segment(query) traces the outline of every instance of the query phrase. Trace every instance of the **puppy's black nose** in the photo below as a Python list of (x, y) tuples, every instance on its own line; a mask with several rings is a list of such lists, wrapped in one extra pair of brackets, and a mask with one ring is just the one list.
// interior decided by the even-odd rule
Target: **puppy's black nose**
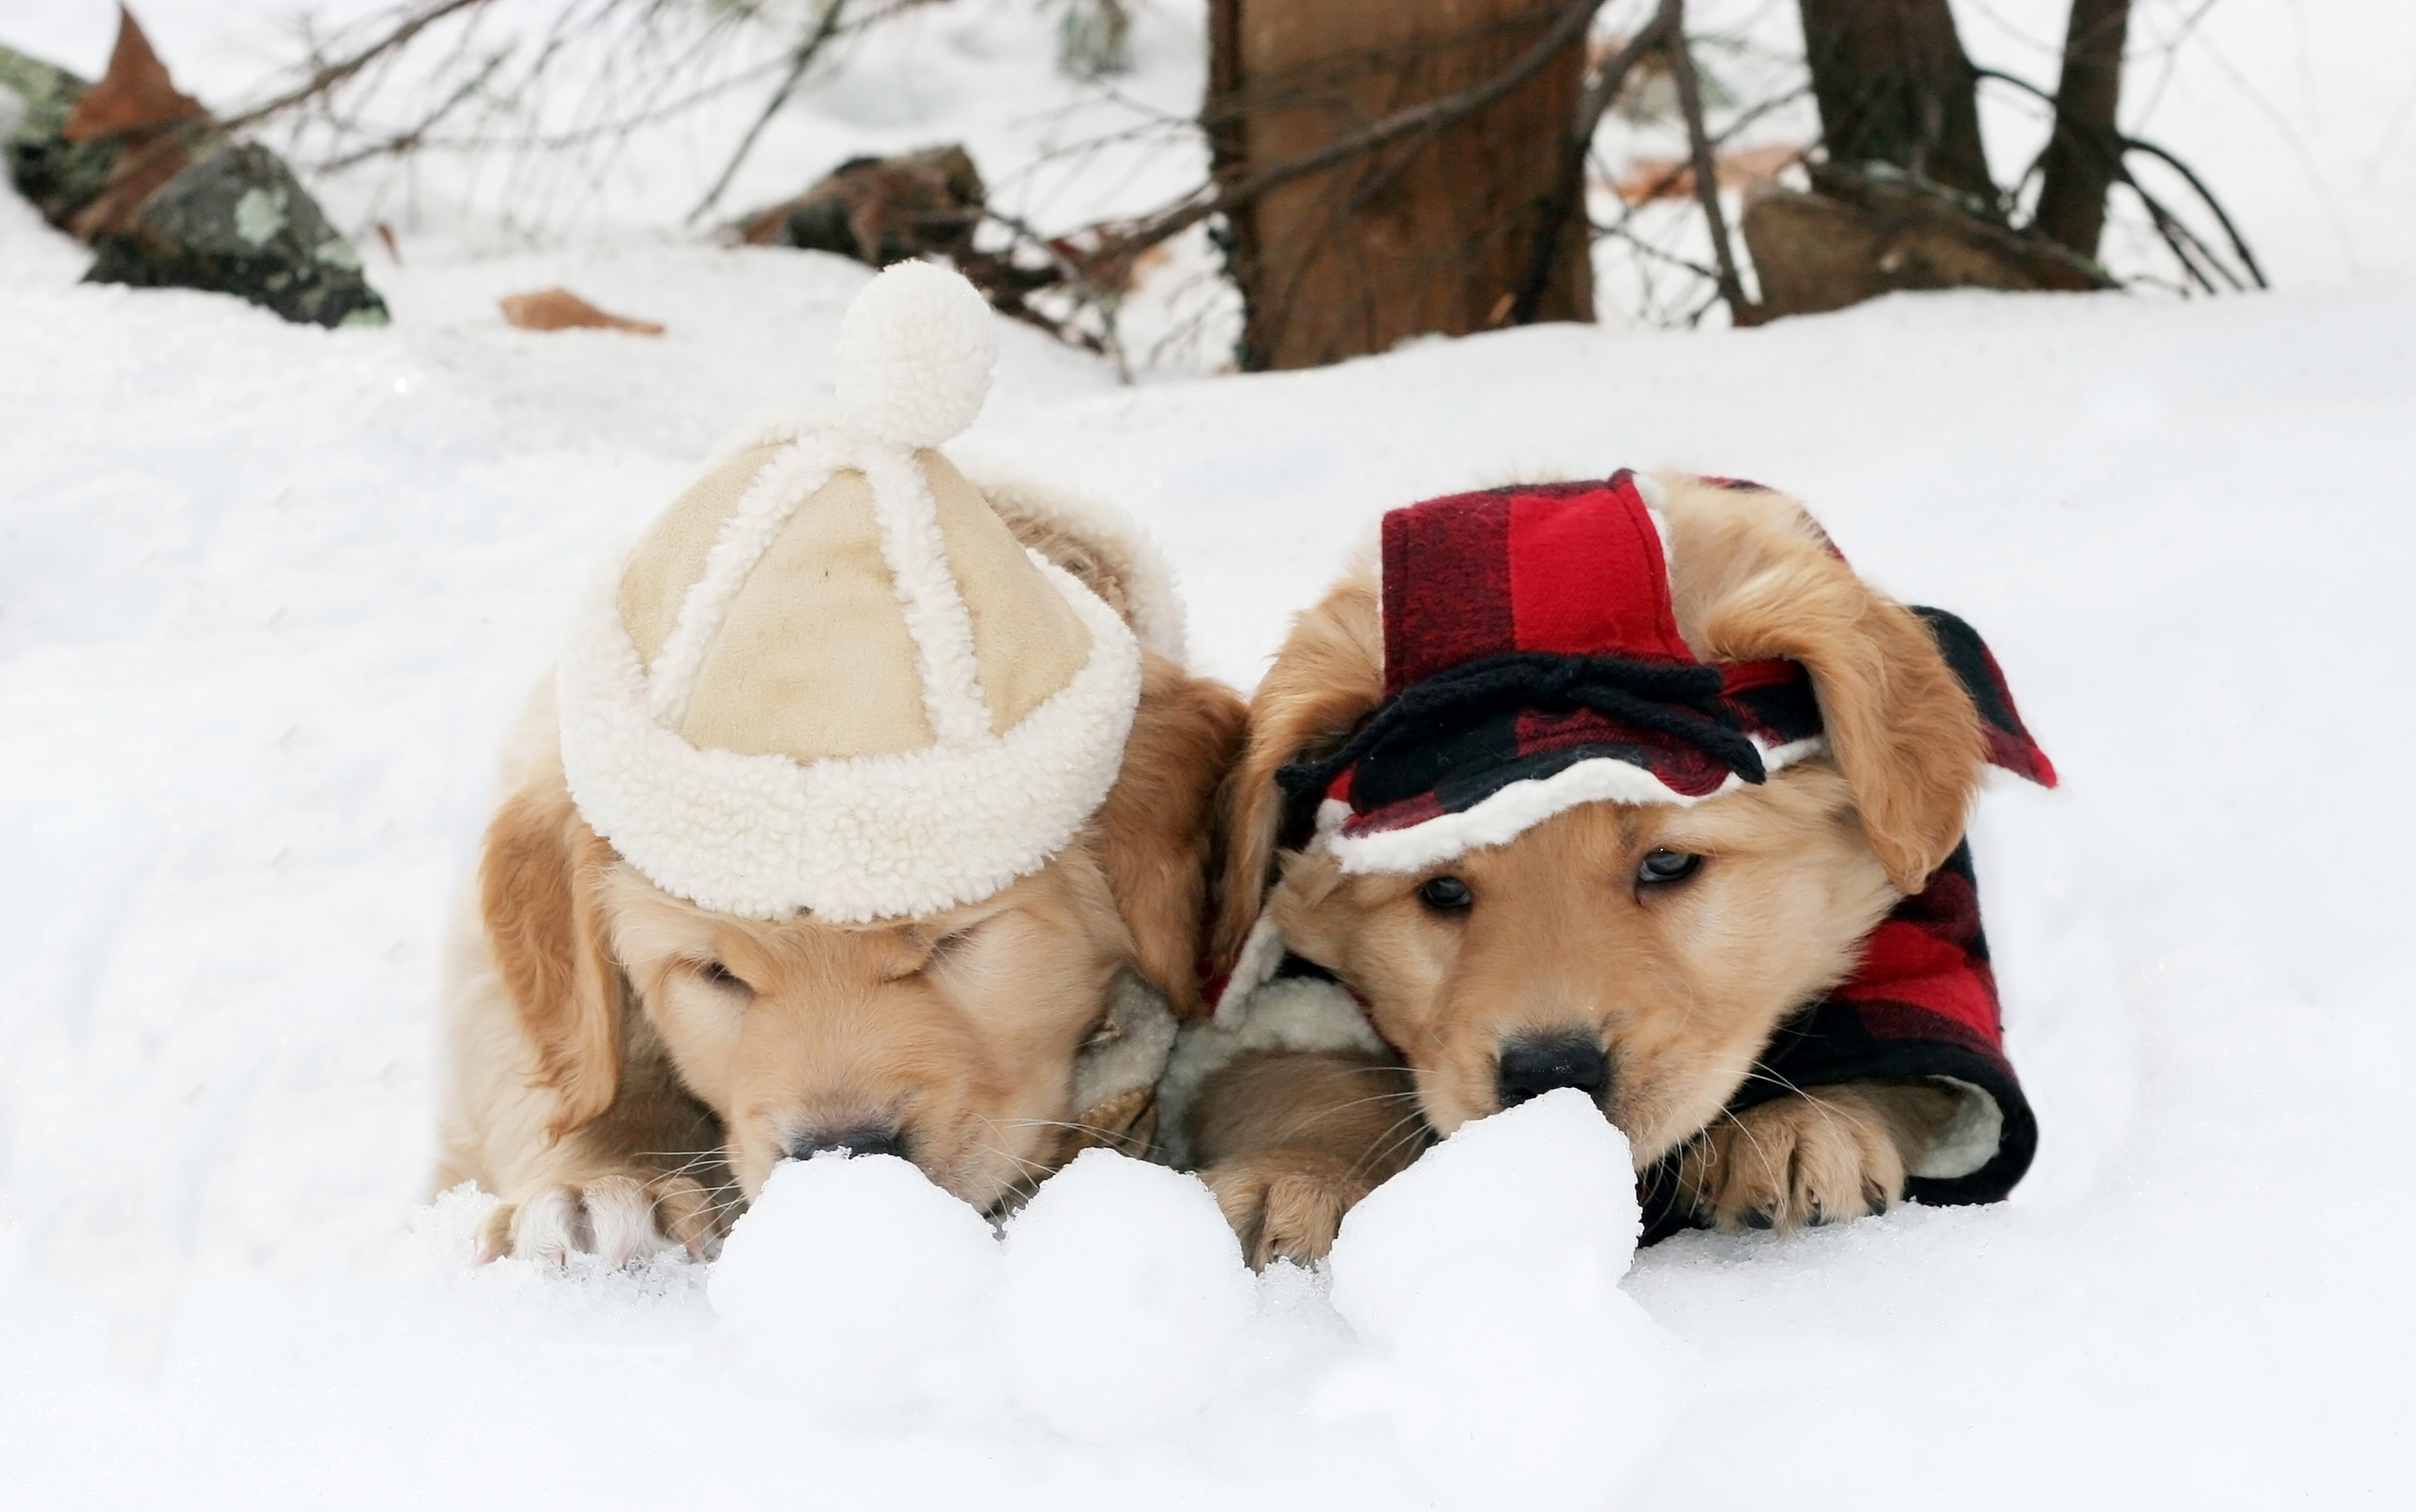
[(861, 1127), (833, 1133), (802, 1135), (791, 1142), (788, 1151), (789, 1157), (801, 1160), (822, 1153), (839, 1151), (855, 1157), (884, 1156), (906, 1157), (906, 1140), (903, 1132), (893, 1126)]
[(1601, 1107), (1610, 1087), (1610, 1067), (1606, 1051), (1590, 1036), (1567, 1034), (1519, 1037), (1504, 1042), (1498, 1061), (1497, 1090), (1501, 1108), (1507, 1110), (1550, 1090), (1574, 1086)]

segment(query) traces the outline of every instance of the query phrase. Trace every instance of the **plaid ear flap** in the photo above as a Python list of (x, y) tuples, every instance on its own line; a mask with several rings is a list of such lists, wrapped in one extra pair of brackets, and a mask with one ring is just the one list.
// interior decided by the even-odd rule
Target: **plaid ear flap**
[(2053, 764), (2024, 725), (2001, 669), (1976, 630), (1960, 617), (1940, 609), (1912, 605), (1912, 612), (1925, 621), (1948, 665), (1972, 700), (1982, 720), (1992, 764), (2046, 788), (2057, 787), (2059, 779)]

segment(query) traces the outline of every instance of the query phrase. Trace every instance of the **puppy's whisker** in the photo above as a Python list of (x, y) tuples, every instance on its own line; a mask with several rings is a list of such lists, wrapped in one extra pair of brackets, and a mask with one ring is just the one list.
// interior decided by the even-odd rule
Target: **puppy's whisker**
[(1388, 1161), (1397, 1152), (1412, 1145), (1421, 1143), (1432, 1134), (1420, 1111), (1413, 1110), (1387, 1126), (1374, 1145), (1349, 1168), (1349, 1173), (1355, 1178)]

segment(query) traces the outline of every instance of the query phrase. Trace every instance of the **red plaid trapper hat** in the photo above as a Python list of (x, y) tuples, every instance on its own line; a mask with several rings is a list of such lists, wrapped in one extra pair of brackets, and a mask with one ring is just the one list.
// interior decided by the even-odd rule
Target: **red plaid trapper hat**
[(1818, 705), (1802, 667), (1783, 661), (1703, 665), (1687, 648), (1671, 610), (1666, 533), (1653, 508), (1658, 487), (1624, 469), (1606, 480), (1502, 489), (1440, 498), (1389, 512), (1382, 526), (1385, 703), (1339, 752), (1286, 769), (1281, 779), (1294, 799), (1293, 842), (1320, 834), (1346, 870), (1412, 871), (1509, 839), (1566, 809), (1593, 801), (1694, 803), (1823, 750)]

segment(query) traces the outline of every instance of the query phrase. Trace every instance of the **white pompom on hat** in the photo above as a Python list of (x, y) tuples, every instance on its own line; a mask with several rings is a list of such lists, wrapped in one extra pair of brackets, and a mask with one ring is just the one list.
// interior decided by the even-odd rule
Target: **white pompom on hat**
[(1097, 809), (1116, 777), (1140, 693), (1141, 650), (1123, 618), (1080, 582), (1020, 544), (978, 491), (935, 448), (977, 416), (997, 357), (994, 315), (964, 279), (929, 264), (904, 263), (878, 275), (841, 321), (835, 414), (767, 429), (715, 463), (601, 578), (574, 620), (559, 671), (562, 747), (570, 791), (587, 823), (658, 887), (713, 910), (774, 920), (804, 912), (845, 924), (919, 916), (987, 898), (1056, 855)]
[(983, 406), (998, 356), (994, 316), (983, 297), (960, 276), (928, 263), (908, 262), (896, 265), (874, 279), (843, 314), (835, 348), (837, 398), (845, 422), (868, 434), (911, 449), (935, 447), (968, 429)]

